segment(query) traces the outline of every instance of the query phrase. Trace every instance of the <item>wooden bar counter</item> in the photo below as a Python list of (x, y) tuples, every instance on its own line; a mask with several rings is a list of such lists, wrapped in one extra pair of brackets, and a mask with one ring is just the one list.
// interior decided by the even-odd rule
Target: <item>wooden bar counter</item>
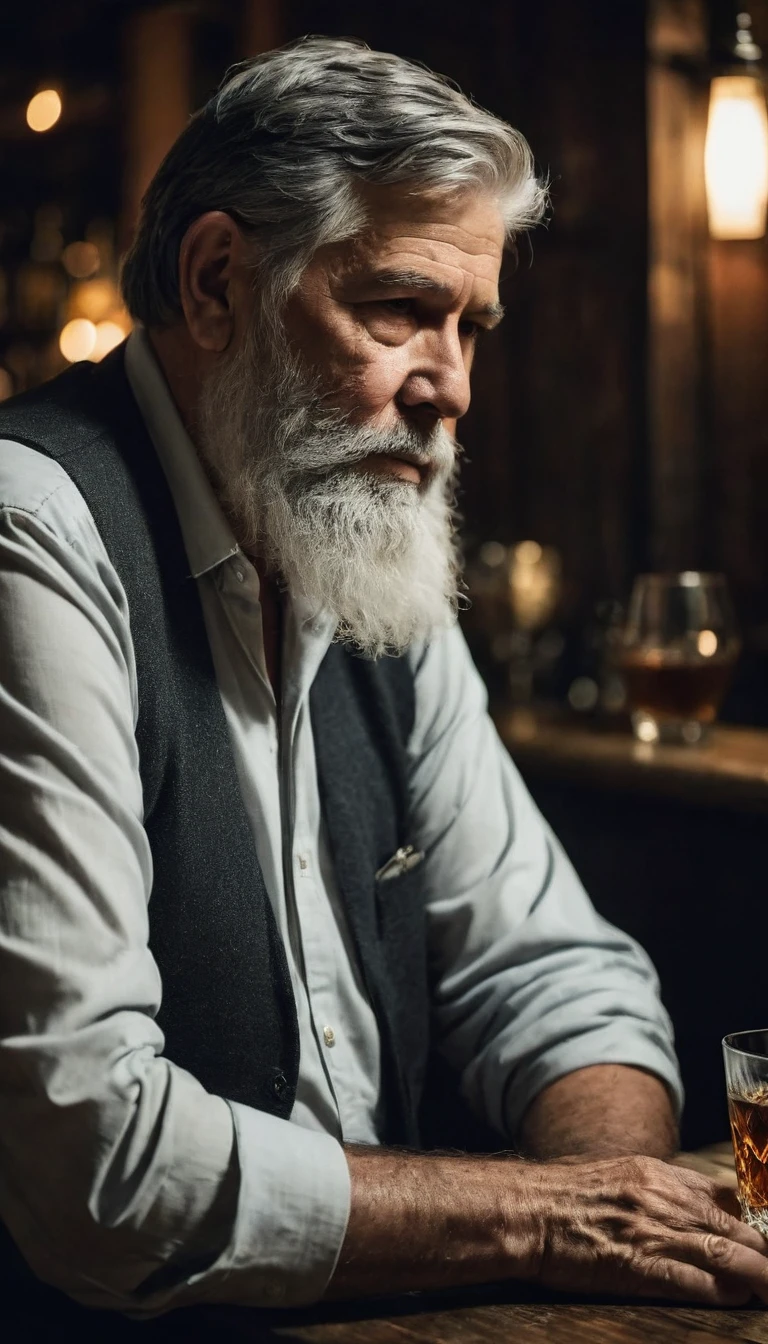
[(703, 743), (692, 747), (652, 745), (636, 742), (627, 726), (602, 727), (543, 710), (538, 712), (519, 710), (500, 711), (495, 715), (499, 733), (522, 771), (532, 778), (578, 782), (700, 805), (768, 814), (768, 731), (716, 725)]
[[(147, 1323), (133, 1323), (110, 1314), (87, 1312), (57, 1297), (54, 1303), (33, 1302), (12, 1317), (4, 1315), (2, 1338), (10, 1342), (75, 1338), (83, 1344), (98, 1341), (201, 1344), (205, 1341), (227, 1344), (396, 1344), (592, 1344), (725, 1344), (725, 1340), (768, 1344), (768, 1311), (759, 1306), (728, 1310), (568, 1296), (513, 1284), (434, 1294), (409, 1294), (402, 1297), (326, 1307), (304, 1312), (263, 1313), (255, 1310), (218, 1307), (185, 1309)], [(723, 1181), (735, 1183), (730, 1145), (721, 1143), (699, 1153), (682, 1155), (677, 1161)]]

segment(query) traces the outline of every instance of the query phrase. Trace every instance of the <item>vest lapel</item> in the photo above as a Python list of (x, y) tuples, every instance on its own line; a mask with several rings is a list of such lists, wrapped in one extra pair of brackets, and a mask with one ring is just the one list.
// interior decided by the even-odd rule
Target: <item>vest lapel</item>
[(366, 660), (332, 644), (318, 672), (310, 699), (323, 807), (337, 877), (370, 998), (375, 1009), (382, 1037), (382, 1086), (386, 1110), (385, 1135), (387, 1141), (418, 1146), (418, 1106), (429, 1039), (429, 1018), (423, 902), (419, 870), (379, 884), (374, 876), (400, 846), (409, 843), (406, 747), (413, 719), (413, 682), (406, 659)]

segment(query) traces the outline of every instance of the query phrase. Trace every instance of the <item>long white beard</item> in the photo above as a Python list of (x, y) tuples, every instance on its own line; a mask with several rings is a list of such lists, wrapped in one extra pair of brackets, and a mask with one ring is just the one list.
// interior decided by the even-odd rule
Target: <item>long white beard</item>
[[(454, 511), (457, 447), (441, 425), (429, 437), (404, 424), (390, 433), (352, 425), (344, 414), (325, 407), (316, 384), (282, 338), (266, 343), (254, 335), (214, 370), (202, 388), (196, 429), (199, 445), (221, 503), (230, 518), (241, 547), (257, 552), (291, 592), (332, 613), (337, 621), (336, 638), (353, 644), (369, 656), (403, 652), (415, 639), (427, 638), (455, 622), (461, 584)], [(352, 470), (355, 463), (374, 454), (413, 454), (433, 466), (421, 487), (394, 477)]]

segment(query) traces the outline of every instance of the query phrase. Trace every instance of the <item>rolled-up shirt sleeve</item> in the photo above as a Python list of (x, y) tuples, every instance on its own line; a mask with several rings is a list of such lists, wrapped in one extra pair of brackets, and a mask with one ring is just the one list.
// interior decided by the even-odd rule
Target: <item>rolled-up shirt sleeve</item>
[(533, 802), (488, 715), (486, 693), (458, 627), (413, 652), (417, 714), (410, 746), (414, 833), (426, 855), (428, 949), (433, 989), (433, 1028), (441, 1053), (461, 1074), (463, 1094), (478, 1115), (513, 1142), (525, 1110), (538, 1093), (560, 1077), (579, 1068), (600, 1063), (619, 1063), (647, 1069), (665, 1082), (680, 1109), (682, 1093), (669, 1018), (661, 1002), (656, 974), (646, 954), (632, 939), (598, 915), (562, 849)]
[(300, 1305), (320, 1297), (333, 1271), (349, 1215), (349, 1174), (343, 1150), (336, 1140), (208, 1093), (197, 1080), (163, 1055), (164, 1038), (155, 1020), (163, 988), (148, 943), (152, 864), (143, 819), (135, 730), (137, 695), (126, 598), (82, 497), (61, 468), (26, 447), (5, 442), (0, 443), (0, 1217), (35, 1274), (86, 1304), (146, 1316), (201, 1300), (250, 1305)]

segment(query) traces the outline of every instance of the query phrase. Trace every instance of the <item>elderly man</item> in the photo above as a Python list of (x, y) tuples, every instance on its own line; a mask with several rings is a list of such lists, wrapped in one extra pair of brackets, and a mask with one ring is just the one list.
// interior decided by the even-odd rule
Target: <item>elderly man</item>
[[(680, 1089), (668, 1024), (649, 962), (629, 939), (599, 919), (497, 740), (455, 619), (460, 584), (452, 515), (457, 447), (445, 427), (467, 411), (474, 347), (502, 316), (496, 287), (505, 240), (540, 217), (544, 200), (523, 138), (428, 71), (354, 43), (313, 38), (238, 67), (174, 145), (150, 187), (122, 284), (138, 329), (102, 366), (82, 365), (2, 409), (0, 580), (2, 595), (2, 899), (0, 903), (0, 1217), (32, 1271), (84, 1303), (147, 1315), (203, 1300), (262, 1306), (517, 1277), (562, 1287), (734, 1302), (768, 1291), (762, 1238), (731, 1215), (725, 1194), (701, 1177), (670, 1167)], [(420, 1152), (420, 1097), (431, 1042), (452, 1067), (466, 1101), (517, 1151), (489, 1157)]]

